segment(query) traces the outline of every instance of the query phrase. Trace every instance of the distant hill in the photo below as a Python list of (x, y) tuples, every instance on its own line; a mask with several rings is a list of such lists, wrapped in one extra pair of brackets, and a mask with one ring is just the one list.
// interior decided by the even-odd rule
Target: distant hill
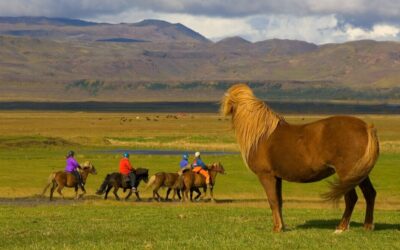
[(75, 101), (90, 100), (113, 101), (174, 101), (178, 100), (199, 101), (218, 100), (225, 89), (235, 82), (248, 82), (260, 97), (271, 99), (304, 100), (323, 100), (400, 101), (400, 43), (394, 42), (359, 41), (337, 44), (318, 45), (301, 41), (275, 39), (252, 43), (240, 37), (230, 37), (214, 43), (187, 27), (158, 20), (147, 20), (132, 24), (108, 24), (61, 18), (29, 17), (0, 17), (0, 100), (30, 100)]
[(123, 23), (119, 24), (97, 23), (73, 19), (61, 18), (33, 17), (0, 17), (0, 35), (7, 35), (23, 37), (31, 37), (43, 39), (50, 39), (80, 41), (93, 41), (100, 40), (105, 41), (108, 39), (120, 39), (143, 40), (155, 42), (208, 42), (207, 39), (198, 33), (180, 24), (173, 24), (159, 20), (145, 20), (141, 22), (133, 24), (129, 24)]

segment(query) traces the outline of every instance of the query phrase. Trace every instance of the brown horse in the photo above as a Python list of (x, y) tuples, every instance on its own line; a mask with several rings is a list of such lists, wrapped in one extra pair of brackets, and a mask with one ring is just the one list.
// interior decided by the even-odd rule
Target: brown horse
[(357, 185), (361, 188), (367, 204), (364, 228), (368, 230), (373, 230), (373, 214), (376, 192), (373, 187), (368, 176), (374, 166), (379, 154), (379, 145), (376, 133), (376, 129), (358, 118), (345, 116), (336, 116), (301, 125), (292, 125), (271, 110), (265, 103), (254, 96), (252, 91), (246, 84), (236, 84), (227, 91), (222, 101), (221, 112), (226, 116), (231, 115), (232, 123), (244, 162), (258, 177), (266, 192), (273, 217), (274, 231), (281, 231), (284, 226), (282, 218), (282, 179), (287, 181), (304, 183), (317, 181), (336, 173), (338, 177), (331, 185), (331, 190), (324, 195), (326, 199), (337, 201), (344, 195), (346, 207), (342, 218), (335, 232), (341, 232), (348, 229), (351, 215), (357, 199), (355, 188)]
[[(187, 171), (182, 174), (181, 183), (180, 185), (183, 191), (183, 201), (189, 199), (188, 194), (190, 190), (190, 199), (192, 202), (192, 192), (197, 190), (202, 187), (204, 192), (203, 197), (206, 196), (207, 186), (206, 181), (204, 176), (198, 173), (191, 171)], [(226, 173), (221, 163), (214, 163), (208, 166), (207, 166), (210, 177), (210, 196), (212, 201), (214, 201), (213, 192), (213, 188), (215, 184), (217, 173), (224, 174)], [(198, 194), (195, 199), (196, 199), (202, 194), (198, 192)]]
[(160, 172), (150, 177), (149, 181), (146, 187), (146, 190), (151, 187), (153, 187), (153, 199), (158, 199), (156, 200), (161, 201), (161, 197), (158, 192), (159, 189), (163, 187), (167, 187), (168, 189), (167, 191), (165, 200), (168, 200), (168, 197), (172, 189), (173, 190), (174, 190), (173, 198), (171, 199), (175, 199), (175, 195), (178, 194), (179, 199), (181, 199), (179, 191), (179, 174), (177, 173), (172, 173)]
[[(64, 200), (64, 196), (61, 191), (65, 187), (70, 187), (68, 188), (75, 187), (75, 199), (81, 198), (85, 193), (86, 195), (86, 191), (83, 187), (83, 193), (78, 196), (78, 184), (75, 176), (70, 173), (63, 171), (57, 171), (59, 172), (54, 172), (50, 175), (48, 179), (48, 183), (45, 187), (42, 193), (43, 197), (50, 185), (52, 185), (50, 192), (50, 200), (54, 199), (53, 198), (53, 193), (57, 187), (57, 191)], [(87, 178), (89, 174), (97, 175), (97, 172), (94, 166), (87, 160), (82, 166), (83, 167), (79, 171), (81, 175), (83, 183), (86, 183)]]

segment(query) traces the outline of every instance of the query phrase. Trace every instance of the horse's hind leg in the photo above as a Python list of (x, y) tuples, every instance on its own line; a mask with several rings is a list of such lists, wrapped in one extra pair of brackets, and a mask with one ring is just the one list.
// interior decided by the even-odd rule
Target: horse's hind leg
[(53, 198), (53, 194), (57, 186), (57, 183), (53, 181), (52, 186), (50, 192), (50, 202)]
[(120, 198), (117, 193), (117, 191), (120, 189), (118, 187), (114, 187), (113, 193), (116, 199), (116, 200), (120, 200)]
[(188, 194), (190, 190), (188, 189), (190, 188), (185, 187), (182, 192), (182, 197), (183, 197), (182, 201), (186, 201), (185, 202), (189, 200), (189, 194)]
[(335, 232), (336, 233), (340, 233), (348, 229), (349, 227), (350, 219), (355, 205), (358, 199), (358, 197), (354, 188), (345, 194), (345, 210), (341, 220)]
[(153, 199), (157, 199), (158, 203), (159, 202), (161, 201), (161, 197), (158, 192), (159, 188), (160, 187), (155, 187), (157, 188), (153, 189)]
[(166, 201), (168, 201), (168, 197), (172, 189), (173, 188), (168, 188), (166, 194), (165, 202)]
[(198, 200), (202, 193), (201, 192), (198, 188), (194, 188), (193, 191), (195, 191), (197, 194), (194, 199), (194, 200)]
[(108, 196), (108, 194), (112, 188), (112, 186), (108, 186), (105, 193), (104, 199), (107, 200)]
[(372, 230), (374, 229), (373, 218), (374, 206), (376, 194), (376, 192), (368, 176), (366, 179), (362, 181), (359, 185), (363, 193), (364, 197), (366, 201), (366, 214), (364, 224), (364, 228), (367, 230)]
[(65, 198), (61, 191), (62, 191), (62, 190), (64, 186), (60, 185), (57, 189), (57, 191), (62, 198), (65, 199)]

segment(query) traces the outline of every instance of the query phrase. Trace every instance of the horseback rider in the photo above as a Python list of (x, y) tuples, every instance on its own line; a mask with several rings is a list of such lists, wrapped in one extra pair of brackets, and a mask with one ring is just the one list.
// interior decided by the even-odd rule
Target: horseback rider
[(82, 168), (76, 160), (75, 161), (74, 154), (76, 154), (72, 150), (68, 152), (66, 156), (66, 164), (65, 171), (73, 175), (76, 179), (78, 184), (83, 191), (84, 189), (84, 184), (80, 174), (77, 169), (82, 169)]
[(181, 175), (183, 174), (183, 172), (191, 168), (190, 164), (189, 163), (189, 158), (188, 153), (187, 155), (186, 153), (182, 155), (182, 159), (179, 164), (180, 170), (179, 168), (178, 174)]
[(196, 173), (199, 173), (205, 177), (206, 183), (209, 187), (211, 185), (210, 182), (210, 176), (208, 172), (208, 169), (206, 165), (202, 160), (200, 157), (200, 152), (195, 152), (195, 157), (194, 161), (192, 165), (192, 171)]
[(137, 192), (137, 190), (135, 186), (136, 182), (136, 175), (135, 170), (132, 166), (129, 160), (129, 153), (125, 152), (123, 155), (123, 157), (120, 161), (119, 166), (119, 170), (122, 175), (128, 176), (130, 181), (132, 192)]

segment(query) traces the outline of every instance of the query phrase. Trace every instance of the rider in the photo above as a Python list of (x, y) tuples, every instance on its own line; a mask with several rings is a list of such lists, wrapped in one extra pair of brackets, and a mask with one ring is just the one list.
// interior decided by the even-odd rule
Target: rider
[(120, 161), (119, 166), (119, 170), (121, 174), (129, 176), (129, 179), (131, 184), (132, 192), (137, 192), (135, 185), (136, 181), (136, 177), (135, 170), (132, 166), (129, 160), (129, 153), (125, 152), (123, 155), (123, 157)]
[(189, 163), (189, 158), (188, 153), (187, 155), (186, 153), (182, 155), (182, 159), (179, 164), (180, 168), (180, 170), (178, 172), (179, 176), (180, 175), (186, 170), (191, 168), (191, 167)]
[(74, 155), (75, 154), (72, 150), (68, 152), (66, 156), (66, 164), (65, 171), (72, 174), (76, 179), (78, 182), (78, 184), (83, 191), (84, 189), (84, 184), (80, 174), (79, 173), (77, 169), (82, 169), (78, 162), (75, 160)]
[(192, 171), (198, 173), (202, 174), (206, 179), (206, 183), (209, 187), (210, 185), (210, 176), (208, 172), (208, 170), (206, 164), (201, 160), (200, 156), (200, 152), (195, 152), (195, 157), (194, 161), (192, 165), (193, 169)]

